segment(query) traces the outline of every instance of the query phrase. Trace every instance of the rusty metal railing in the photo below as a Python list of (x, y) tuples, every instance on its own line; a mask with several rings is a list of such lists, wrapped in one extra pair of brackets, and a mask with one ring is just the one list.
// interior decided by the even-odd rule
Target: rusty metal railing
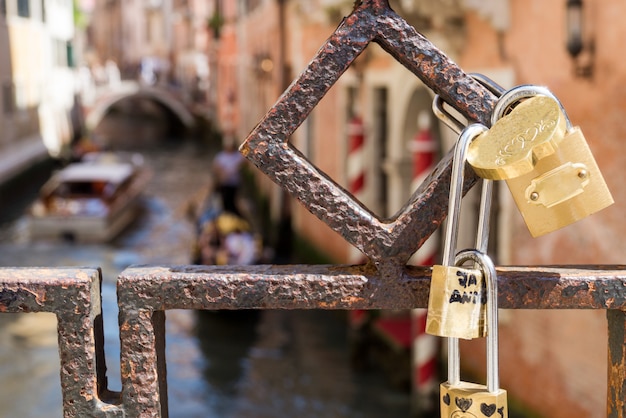
[[(488, 124), (495, 97), (460, 69), (390, 8), (385, 0), (365, 0), (360, 2), (323, 46), (308, 67), (290, 87), (251, 134), (242, 147), (244, 154), (269, 176), (304, 204), (308, 209), (368, 256), (372, 262), (357, 266), (334, 265), (254, 266), (212, 266), (132, 267), (121, 273), (117, 282), (120, 325), (122, 389), (120, 393), (108, 391), (104, 358), (100, 291), (101, 275), (98, 269), (58, 268), (0, 269), (0, 312), (53, 312), (57, 315), (64, 416), (69, 417), (168, 417), (165, 349), (165, 311), (172, 309), (407, 309), (427, 307), (431, 268), (406, 266), (407, 260), (443, 221), (447, 208), (451, 156), (446, 156), (395, 218), (383, 221), (354, 200), (352, 196), (309, 162), (286, 141), (339, 77), (370, 42), (376, 42), (467, 118)], [(571, 266), (566, 267), (502, 267), (498, 269), (499, 306), (504, 309), (607, 309), (609, 342), (607, 417), (626, 417), (626, 266)], [(467, 191), (477, 178), (470, 175), (465, 185)]]
[[(118, 288), (120, 324), (122, 389), (120, 393), (108, 391), (104, 359), (100, 295), (100, 273), (97, 269), (45, 268), (0, 269), (0, 312), (53, 312), (57, 315), (64, 417), (167, 417), (167, 390), (164, 342), (165, 336), (165, 311), (173, 309), (217, 310), (222, 309), (409, 309), (427, 307), (431, 268), (406, 266), (394, 277), (383, 277), (374, 266), (314, 265), (316, 266), (189, 266), (131, 267), (120, 274)], [(499, 305), (505, 309), (607, 309), (609, 337), (608, 417), (625, 417), (626, 408), (624, 404), (626, 363), (624, 348), (626, 324), (626, 267), (574, 266), (570, 267), (498, 267)]]

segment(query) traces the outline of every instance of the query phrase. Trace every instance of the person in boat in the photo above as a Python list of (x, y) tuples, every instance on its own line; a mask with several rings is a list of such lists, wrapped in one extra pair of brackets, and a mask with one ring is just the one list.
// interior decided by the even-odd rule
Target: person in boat
[(223, 145), (223, 150), (218, 153), (214, 158), (212, 168), (215, 178), (216, 187), (221, 197), (223, 210), (241, 216), (240, 212), (237, 206), (237, 196), (241, 182), (241, 171), (245, 161), (243, 157), (236, 148), (235, 140), (233, 135), (228, 134), (224, 136)]
[(201, 226), (197, 244), (197, 254), (195, 262), (199, 264), (210, 265), (248, 265), (256, 263), (260, 258), (262, 244), (258, 236), (253, 233), (248, 222), (235, 214), (227, 212), (213, 212), (214, 216), (205, 218)]

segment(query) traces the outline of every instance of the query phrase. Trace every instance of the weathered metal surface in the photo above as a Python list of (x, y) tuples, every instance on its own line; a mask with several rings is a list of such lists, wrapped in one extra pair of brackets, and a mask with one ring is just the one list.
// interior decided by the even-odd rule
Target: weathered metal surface
[[(273, 106), (241, 146), (242, 153), (266, 174), (303, 203), (305, 207), (375, 262), (383, 274), (393, 274), (394, 269), (405, 264), (408, 259), (439, 226), (446, 214), (451, 163), (451, 155), (446, 156), (426, 181), (421, 185), (401, 211), (393, 219), (380, 219), (354, 199), (354, 197), (311, 163), (287, 140), (332, 86), (370, 42), (376, 42), (423, 81), (429, 87), (469, 119), (480, 121), (487, 125), (496, 99), (488, 90), (461, 69), (391, 9), (385, 0), (367, 0), (361, 2), (329, 38), (303, 72)], [(475, 175), (468, 169), (465, 191), (477, 181)]]
[[(293, 265), (289, 266), (203, 266), (135, 267), (125, 270), (118, 279), (120, 320), (122, 395), (107, 392), (105, 369), (102, 350), (103, 342), (100, 306), (100, 272), (96, 269), (0, 269), (0, 312), (54, 312), (59, 320), (59, 347), (65, 416), (128, 417), (168, 416), (165, 357), (165, 310), (176, 309), (407, 309), (427, 306), (431, 268), (405, 266), (397, 277), (382, 277), (374, 266)], [(626, 266), (572, 266), (568, 267), (498, 267), (499, 303), (502, 308), (521, 309), (609, 309), (609, 417), (623, 417), (625, 410), (623, 399), (626, 364), (624, 350)]]
[[(118, 295), (120, 302), (120, 336), (122, 340), (123, 407), (129, 416), (147, 416), (161, 410), (161, 416), (167, 416), (166, 401), (165, 365), (163, 358), (164, 311), (174, 309), (218, 310), (223, 309), (402, 309), (423, 308), (427, 307), (431, 268), (407, 266), (395, 277), (382, 277), (374, 266), (309, 265), (265, 266), (185, 266), (131, 267), (120, 274), (118, 281)], [(502, 308), (521, 309), (626, 309), (626, 266), (571, 266), (567, 267), (514, 267), (498, 268), (499, 304)], [(623, 379), (619, 380), (625, 369), (624, 363), (615, 365), (617, 387), (623, 387)]]
[(608, 328), (608, 379), (607, 386), (608, 390), (607, 399), (607, 418), (626, 418), (626, 310), (622, 309), (620, 310), (607, 310)]
[[(261, 266), (186, 266), (132, 267), (121, 273), (118, 282), (118, 293), (125, 312), (146, 309), (153, 311), (177, 309), (409, 309), (427, 307), (431, 273), (431, 267), (406, 266), (397, 277), (389, 278), (381, 277), (373, 266), (311, 265)], [(626, 309), (626, 266), (567, 266), (563, 267), (497, 267), (499, 307), (509, 309)]]
[(165, 315), (163, 311), (154, 311), (148, 305), (149, 295), (139, 295), (132, 298), (119, 296), (120, 309), (119, 313), (121, 354), (122, 399), (125, 413), (131, 417), (167, 417), (167, 388), (165, 364)]
[(103, 335), (100, 296), (101, 275), (99, 269), (53, 268), (0, 268), (0, 312), (26, 313), (37, 312), (50, 312), (56, 314), (58, 325), (58, 341), (61, 364), (60, 373), (63, 398), (64, 417), (107, 417), (121, 416), (121, 410), (117, 404), (116, 394), (107, 392), (103, 348)]

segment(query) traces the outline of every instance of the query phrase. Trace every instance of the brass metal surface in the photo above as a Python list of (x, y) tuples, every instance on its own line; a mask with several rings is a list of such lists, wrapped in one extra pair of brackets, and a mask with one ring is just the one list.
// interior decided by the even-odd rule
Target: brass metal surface
[(539, 176), (532, 180), (530, 185), (526, 190), (525, 194), (528, 202), (538, 205), (542, 205), (548, 208), (552, 207), (584, 192), (585, 188), (590, 182), (590, 178), (586, 164), (567, 162), (566, 163)]
[(499, 389), (492, 393), (488, 392), (486, 386), (473, 383), (463, 382), (457, 385), (451, 385), (447, 382), (440, 385), (440, 409), (442, 418), (468, 418), (489, 417), (508, 418), (507, 392), (503, 389)]
[(482, 271), (478, 269), (473, 269), (458, 267), (448, 267), (434, 264), (432, 276), (427, 315), (426, 332), (430, 334), (445, 337), (469, 339), (486, 336), (485, 316), (486, 290)]
[(518, 105), (507, 115), (498, 120), (489, 130), (475, 139), (470, 146), (468, 152), (468, 161), (478, 175), (484, 178), (495, 180), (511, 179), (525, 174), (531, 171), (539, 160), (555, 153), (566, 133), (566, 119), (557, 102), (551, 98), (544, 96), (535, 96), (525, 100)]
[(576, 126), (566, 137), (555, 153), (537, 162), (535, 168), (528, 174), (506, 181), (508, 186), (532, 236), (537, 237), (569, 225), (613, 204), (614, 200), (598, 167), (587, 143), (580, 129)]

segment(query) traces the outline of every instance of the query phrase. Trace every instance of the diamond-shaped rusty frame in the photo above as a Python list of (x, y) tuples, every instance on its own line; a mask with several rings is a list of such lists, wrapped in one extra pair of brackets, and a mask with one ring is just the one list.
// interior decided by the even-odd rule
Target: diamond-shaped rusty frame
[[(452, 155), (448, 154), (412, 196), (405, 206), (392, 219), (380, 219), (360, 203), (347, 191), (316, 167), (288, 142), (289, 138), (350, 65), (371, 42), (375, 42), (413, 73), (425, 84), (470, 120), (482, 122), (487, 125), (496, 99), (490, 92), (468, 75), (390, 8), (387, 0), (367, 0), (357, 3), (352, 13), (346, 17), (317, 53), (307, 67), (283, 94), (242, 144), (240, 151), (269, 177), (304, 204), (306, 208), (366, 255), (378, 265), (404, 265), (409, 258), (438, 227), (446, 216)], [(475, 175), (469, 169), (464, 191), (468, 190), (476, 181)]]

